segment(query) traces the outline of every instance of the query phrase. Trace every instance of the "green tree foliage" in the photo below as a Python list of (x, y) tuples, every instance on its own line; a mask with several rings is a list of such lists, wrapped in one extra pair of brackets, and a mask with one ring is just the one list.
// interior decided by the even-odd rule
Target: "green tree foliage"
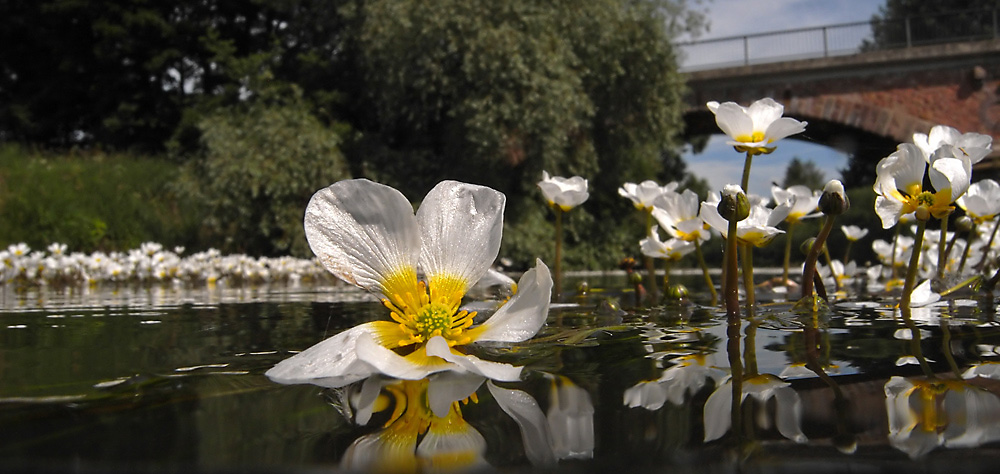
[(198, 125), (204, 147), (203, 156), (186, 163), (179, 186), (185, 195), (202, 204), (199, 215), (204, 215), (202, 240), (227, 250), (259, 255), (293, 254), (299, 256), (311, 256), (305, 241), (302, 223), (304, 209), (311, 195), (318, 189), (349, 176), (340, 148), (340, 134), (322, 123), (312, 114), (297, 89), (293, 88), (289, 94), (274, 97), (266, 93), (263, 98), (234, 106), (220, 108), (202, 118)]
[(340, 68), (338, 62), (344, 28), (333, 3), (322, 0), (261, 0), (255, 1), (195, 0), (152, 2), (145, 0), (15, 0), (0, 2), (0, 17), (5, 20), (0, 32), (0, 139), (59, 148), (83, 146), (159, 151), (181, 122), (186, 109), (226, 91), (236, 79), (217, 71), (212, 36), (230, 42), (239, 57), (265, 51), (276, 51), (271, 69), (276, 77), (301, 84), (308, 97), (331, 99)]
[(994, 37), (993, 16), (988, 11), (1000, 8), (1000, 0), (953, 0), (945, 2), (937, 0), (888, 0), (872, 18), (873, 40), (864, 42), (863, 49), (870, 50), (949, 41), (975, 39), (988, 39)]
[(804, 185), (814, 190), (822, 189), (826, 183), (823, 171), (818, 168), (812, 160), (801, 160), (797, 157), (793, 157), (786, 169), (785, 175), (782, 183), (782, 187), (787, 188), (794, 185)]
[[(555, 175), (580, 175), (591, 179), (591, 198), (568, 223), (568, 248), (573, 248), (573, 235), (604, 252), (579, 250), (602, 258), (566, 256), (570, 265), (606, 263), (632, 248), (641, 236), (622, 226), (632, 207), (615, 192), (623, 182), (661, 177), (664, 166), (662, 151), (675, 146), (681, 120), (683, 86), (670, 40), (676, 32), (668, 22), (679, 9), (678, 4), (656, 1), (535, 2), (528, 0), (505, 2), (473, 2), (454, 0), (435, 2), (374, 0), (357, 9), (359, 58), (365, 81), (364, 100), (371, 105), (363, 123), (363, 153), (354, 153), (354, 169), (399, 187), (409, 196), (421, 195), (442, 178), (462, 179), (492, 186), (508, 194), (508, 242), (516, 260), (524, 264), (537, 255), (546, 255), (549, 239), (521, 238), (546, 228), (546, 213), (535, 185), (544, 169)], [(681, 180), (682, 174), (664, 178)]]

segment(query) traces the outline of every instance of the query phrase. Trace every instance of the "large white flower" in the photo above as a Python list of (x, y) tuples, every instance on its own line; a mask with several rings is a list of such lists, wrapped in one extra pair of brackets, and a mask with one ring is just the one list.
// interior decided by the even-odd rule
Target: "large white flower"
[[(930, 167), (922, 152), (916, 145), (903, 143), (899, 145), (896, 151), (880, 161), (877, 167), (877, 177), (873, 189), (877, 195), (875, 209), (886, 229), (896, 224), (902, 215), (918, 211), (939, 218), (949, 213), (954, 208), (950, 205), (963, 195), (970, 185), (971, 171), (971, 164), (967, 156), (949, 156), (948, 149), (940, 149), (930, 158)], [(923, 189), (925, 169), (934, 191)]]
[(706, 104), (709, 109), (715, 116), (717, 124), (722, 131), (732, 139), (728, 144), (733, 145), (737, 151), (755, 154), (766, 154), (772, 152), (775, 147), (770, 145), (779, 140), (794, 134), (801, 133), (805, 128), (808, 122), (800, 121), (786, 117), (782, 117), (784, 110), (782, 105), (770, 98), (764, 98), (756, 101), (748, 107), (744, 107), (732, 102), (719, 103), (712, 100)]
[(586, 201), (589, 197), (587, 180), (579, 176), (575, 176), (571, 178), (555, 177), (550, 177), (547, 171), (543, 171), (543, 180), (537, 183), (547, 201), (550, 206), (557, 207), (564, 211), (568, 211)]
[[(505, 199), (503, 194), (489, 188), (444, 180), (428, 193), (415, 216), (407, 199), (393, 188), (362, 179), (341, 181), (317, 192), (306, 208), (305, 227), (308, 242), (322, 265), (337, 276), (377, 295), (389, 310), (392, 321), (367, 322), (336, 335), (280, 363), (265, 373), (278, 383), (310, 383), (330, 387), (342, 386), (378, 373), (404, 379), (420, 379), (432, 373), (449, 370), (475, 373), (497, 380), (518, 380), (522, 368), (483, 360), (464, 352), (462, 347), (477, 341), (521, 342), (533, 336), (546, 321), (552, 284), (548, 269), (539, 259), (535, 268), (525, 273), (518, 284), (518, 293), (480, 326), (472, 327), (475, 314), (459, 308), (464, 295), (487, 271), (499, 252)], [(418, 267), (425, 279), (418, 279)]]

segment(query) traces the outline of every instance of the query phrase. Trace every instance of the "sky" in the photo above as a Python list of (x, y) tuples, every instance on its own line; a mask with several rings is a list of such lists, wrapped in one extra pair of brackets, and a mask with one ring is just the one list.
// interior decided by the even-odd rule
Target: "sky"
[[(710, 23), (709, 31), (697, 39), (702, 40), (750, 34), (869, 20), (885, 2), (881, 0), (703, 0), (701, 5), (695, 5), (696, 9), (706, 11)], [(770, 155), (756, 157), (751, 168), (749, 192), (770, 195), (771, 181), (781, 182), (788, 163), (794, 157), (813, 162), (822, 170), (827, 180), (841, 177), (839, 170), (846, 167), (847, 155), (831, 148), (799, 140), (787, 139), (778, 142), (778, 149)], [(726, 137), (720, 134), (712, 137), (704, 151), (696, 155), (686, 152), (683, 156), (691, 172), (708, 181), (712, 189), (719, 190), (726, 184), (739, 183), (741, 178), (744, 156), (725, 143)]]

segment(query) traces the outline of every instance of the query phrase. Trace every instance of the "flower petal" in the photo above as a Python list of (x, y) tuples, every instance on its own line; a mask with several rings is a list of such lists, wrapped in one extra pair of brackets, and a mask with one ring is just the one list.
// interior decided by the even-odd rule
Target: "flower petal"
[(306, 236), (311, 248), (323, 266), (337, 277), (368, 290), (385, 296), (387, 292), (384, 285), (387, 279), (412, 274), (412, 281), (416, 282), (416, 267), (420, 253), (420, 237), (411, 205), (401, 193), (393, 188), (363, 179), (352, 179), (338, 182), (315, 193), (306, 208), (304, 223)]
[(727, 102), (719, 105), (715, 111), (716, 123), (723, 132), (731, 138), (735, 139), (742, 136), (752, 136), (753, 132), (754, 122), (742, 107), (733, 102)]
[(421, 267), (427, 276), (431, 288), (435, 288), (435, 280), (461, 286), (452, 289), (463, 294), (486, 273), (498, 255), (501, 242), (505, 195), (490, 188), (453, 181), (442, 181), (429, 192), (417, 211), (422, 247), (420, 258)]
[(548, 267), (538, 258), (535, 268), (524, 273), (517, 284), (518, 291), (507, 303), (502, 306), (486, 321), (478, 327), (469, 330), (469, 336), (475, 341), (520, 342), (528, 339), (535, 335), (545, 322), (548, 314), (553, 282)]
[(443, 418), (447, 415), (453, 403), (469, 397), (479, 388), (486, 379), (482, 375), (449, 371), (436, 374), (429, 380), (427, 391), (427, 398), (428, 404), (435, 416)]
[(356, 350), (360, 338), (371, 339), (371, 334), (384, 324), (392, 324), (387, 322), (373, 322), (360, 325), (333, 336), (291, 357), (280, 362), (266, 372), (265, 375), (274, 382), (284, 384), (300, 384), (309, 383), (331, 388), (341, 387), (366, 378), (377, 373), (375, 368), (358, 358)]
[(372, 337), (363, 337), (358, 338), (356, 346), (357, 357), (375, 368), (379, 373), (400, 379), (413, 380), (419, 380), (433, 373), (449, 370), (458, 370), (457, 366), (434, 356), (428, 352), (424, 346), (405, 356), (402, 356), (380, 344)]
[(471, 373), (477, 374), (493, 380), (504, 381), (518, 381), (523, 368), (507, 364), (483, 360), (471, 355), (457, 353), (449, 347), (446, 340), (440, 336), (435, 336), (430, 339), (425, 346), (427, 355), (437, 357), (451, 363), (457, 369), (461, 369)]
[(709, 397), (706, 401), (704, 408), (703, 418), (704, 428), (704, 441), (708, 442), (722, 437), (730, 428), (732, 421), (730, 417), (731, 413), (732, 395), (732, 381), (730, 380), (719, 386)]
[(498, 405), (516, 422), (520, 429), (526, 456), (535, 466), (552, 466), (556, 464), (557, 460), (552, 450), (552, 443), (551, 436), (547, 428), (547, 421), (536, 400), (523, 391), (501, 388), (488, 381), (487, 386)]

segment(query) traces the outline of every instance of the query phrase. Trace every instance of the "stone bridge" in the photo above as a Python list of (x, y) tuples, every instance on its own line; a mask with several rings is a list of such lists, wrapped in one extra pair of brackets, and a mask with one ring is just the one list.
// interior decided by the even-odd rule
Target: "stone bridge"
[(810, 122), (807, 131), (801, 138), (837, 148), (860, 159), (874, 163), (895, 149), (896, 144), (910, 140), (914, 132), (927, 133), (933, 125), (949, 125), (961, 131), (991, 134), (994, 138), (993, 160), (984, 160), (981, 169), (1000, 168), (1000, 39), (981, 41), (952, 43), (860, 53), (851, 55), (732, 67), (685, 73), (688, 86), (686, 119), (688, 136), (719, 132), (713, 118), (704, 105), (707, 101), (733, 101), (745, 105), (759, 98), (772, 97), (785, 105), (785, 115)]

